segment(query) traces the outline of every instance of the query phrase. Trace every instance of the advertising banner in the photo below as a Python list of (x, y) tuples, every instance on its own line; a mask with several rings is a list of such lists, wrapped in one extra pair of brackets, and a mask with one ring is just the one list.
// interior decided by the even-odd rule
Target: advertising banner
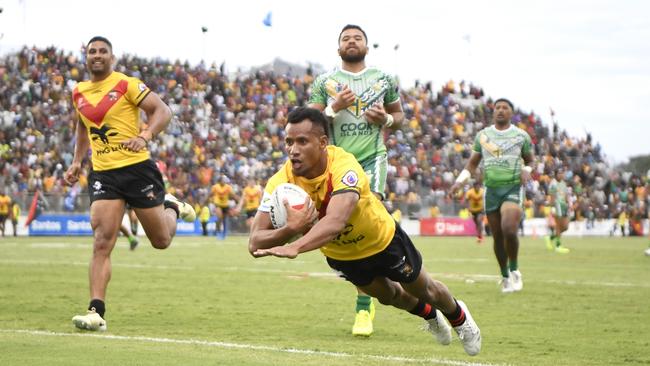
[[(28, 235), (33, 236), (92, 236), (92, 230), (89, 215), (47, 215), (43, 214), (34, 219), (29, 225)], [(176, 235), (202, 235), (202, 230), (199, 220), (189, 223), (179, 220), (178, 219), (177, 226)], [(211, 218), (208, 224), (208, 229), (210, 233), (214, 233), (216, 218)], [(143, 231), (139, 230), (139, 234), (145, 235)], [(124, 223), (128, 223), (128, 219), (125, 219)]]
[(455, 217), (441, 217), (439, 218), (428, 218), (420, 220), (420, 235), (425, 236), (476, 236), (476, 229), (472, 219), (463, 219)]

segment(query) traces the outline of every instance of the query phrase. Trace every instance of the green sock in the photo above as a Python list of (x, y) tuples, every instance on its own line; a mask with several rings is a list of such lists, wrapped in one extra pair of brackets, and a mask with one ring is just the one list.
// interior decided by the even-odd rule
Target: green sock
[(558, 235), (555, 239), (555, 243), (556, 247), (560, 247), (561, 245), (560, 237)]
[(132, 242), (137, 239), (132, 235), (128, 237), (128, 241), (131, 242)]
[(556, 237), (555, 234), (551, 234), (550, 237), (551, 240), (555, 240)]
[(518, 264), (517, 260), (509, 260), (509, 267), (510, 271), (516, 271), (518, 268)]
[(356, 308), (356, 312), (363, 310), (369, 311), (371, 302), (372, 301), (370, 296), (364, 295), (358, 295), (357, 298)]
[(502, 276), (502, 277), (506, 278), (504, 277), (509, 277), (509, 271), (507, 266), (500, 268)]

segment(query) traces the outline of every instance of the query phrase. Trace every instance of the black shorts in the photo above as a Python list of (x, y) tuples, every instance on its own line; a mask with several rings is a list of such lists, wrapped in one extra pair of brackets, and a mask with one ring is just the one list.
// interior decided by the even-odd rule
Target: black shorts
[(470, 212), (473, 217), (473, 218), (477, 219), (484, 213), (481, 211), (477, 211), (479, 212)]
[(384, 250), (372, 256), (356, 260), (347, 261), (337, 260), (331, 258), (327, 258), (327, 262), (332, 269), (341, 273), (342, 277), (351, 282), (357, 286), (362, 286), (369, 285), (375, 277), (386, 277), (394, 281), (402, 283), (409, 283), (416, 280), (422, 268), (422, 257), (406, 233), (396, 224), (395, 234), (392, 240)]
[(256, 215), (257, 209), (253, 209), (251, 210), (246, 210), (246, 217), (248, 218), (252, 218)]
[(161, 173), (155, 163), (151, 160), (147, 160), (142, 162), (124, 167), (102, 171), (91, 171), (88, 178), (90, 203), (99, 200), (124, 199), (128, 205), (134, 208), (150, 208), (163, 204), (165, 193), (164, 185)]

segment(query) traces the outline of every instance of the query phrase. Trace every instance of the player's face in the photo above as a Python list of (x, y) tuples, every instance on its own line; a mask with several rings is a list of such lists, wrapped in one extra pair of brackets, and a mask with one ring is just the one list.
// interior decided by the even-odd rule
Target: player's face
[(86, 57), (86, 65), (89, 72), (95, 76), (101, 76), (109, 74), (112, 70), (113, 56), (111, 47), (103, 41), (95, 41), (88, 45)]
[(502, 125), (508, 123), (511, 119), (513, 112), (508, 103), (501, 101), (495, 105), (494, 118), (495, 123)]
[[(308, 178), (314, 178), (322, 174), (327, 165), (326, 154), (324, 155), (327, 144), (327, 139), (324, 135), (318, 136), (312, 128), (313, 124), (310, 120), (305, 120), (299, 123), (294, 123), (288, 124), (286, 128), (285, 145), (287, 151), (288, 157), (291, 162), (292, 172), (295, 176), (300, 176)], [(323, 167), (323, 160), (326, 164)], [(325, 156), (325, 161), (322, 157)]]
[(359, 29), (346, 29), (341, 35), (339, 41), (339, 47), (338, 52), (343, 61), (352, 63), (364, 61), (366, 55), (368, 50), (365, 37)]

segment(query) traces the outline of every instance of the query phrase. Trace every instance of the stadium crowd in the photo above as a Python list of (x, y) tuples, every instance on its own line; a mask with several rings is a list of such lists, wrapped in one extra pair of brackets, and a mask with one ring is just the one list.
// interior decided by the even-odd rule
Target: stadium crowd
[[(280, 75), (263, 71), (233, 74), (224, 74), (224, 67), (210, 66), (124, 55), (117, 62), (116, 70), (141, 79), (169, 105), (174, 117), (167, 131), (149, 145), (152, 156), (166, 167), (166, 174), (174, 194), (200, 205), (208, 201), (212, 185), (222, 176), (239, 194), (249, 178), (255, 178), (261, 185), (284, 162), (283, 127), (285, 117), (292, 108), (306, 103), (313, 78), (311, 72), (301, 75)], [(25, 47), (21, 52), (5, 55), (0, 62), (0, 185), (13, 200), (25, 207), (35, 190), (44, 191), (52, 209), (63, 211), (84, 211), (89, 208), (83, 198), (88, 189), (85, 175), (74, 187), (65, 187), (62, 176), (73, 158), (75, 116), (70, 97), (76, 83), (87, 78), (82, 57), (53, 47), (42, 49)], [(481, 88), (465, 82), (450, 82), (437, 89), (430, 83), (417, 83), (400, 91), (406, 120), (398, 129), (387, 131), (385, 138), (389, 150), (388, 199), (409, 217), (426, 217), (438, 214), (455, 215), (465, 203), (446, 198), (446, 193), (471, 152), (476, 132), (490, 123), (494, 104)], [(563, 169), (571, 189), (569, 199), (573, 219), (590, 221), (624, 215), (631, 220), (647, 218), (649, 178), (617, 171), (606, 164), (600, 145), (594, 143), (589, 135), (585, 139), (571, 137), (555, 123), (550, 126), (543, 123), (538, 114), (517, 109), (512, 122), (529, 133), (533, 141), (538, 165), (526, 190), (527, 217), (543, 217), (549, 213), (548, 187), (556, 171)]]

